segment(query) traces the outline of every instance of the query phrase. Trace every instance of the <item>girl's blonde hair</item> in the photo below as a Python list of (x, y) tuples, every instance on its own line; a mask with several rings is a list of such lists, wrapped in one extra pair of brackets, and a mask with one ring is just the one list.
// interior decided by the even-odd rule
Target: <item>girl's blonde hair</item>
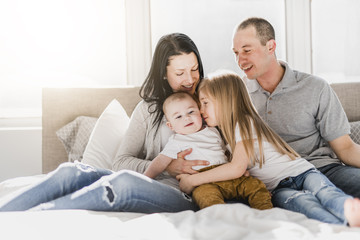
[[(230, 145), (232, 152), (234, 152), (236, 143), (235, 134), (236, 125), (238, 125), (240, 129), (240, 135), (244, 144), (245, 150), (251, 164), (254, 165), (257, 161), (261, 168), (264, 161), (263, 141), (265, 140), (272, 144), (279, 153), (286, 154), (292, 159), (300, 156), (283, 140), (262, 120), (251, 101), (250, 97), (245, 84), (241, 78), (237, 74), (229, 72), (218, 72), (209, 77), (203, 79), (199, 87), (199, 91), (208, 96), (214, 103), (217, 122), (225, 141)], [(256, 155), (254, 149), (254, 136), (253, 129), (255, 129), (255, 133), (257, 137), (259, 146), (259, 156)]]

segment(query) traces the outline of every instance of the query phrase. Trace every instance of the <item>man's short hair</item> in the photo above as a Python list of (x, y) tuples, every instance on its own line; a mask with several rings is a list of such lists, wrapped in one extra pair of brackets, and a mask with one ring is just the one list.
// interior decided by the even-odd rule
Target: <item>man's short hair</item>
[(258, 37), (262, 45), (266, 45), (266, 43), (270, 40), (275, 40), (275, 32), (273, 26), (266, 20), (262, 18), (253, 17), (245, 20), (237, 26), (236, 31), (242, 30), (252, 26), (255, 28), (257, 37)]

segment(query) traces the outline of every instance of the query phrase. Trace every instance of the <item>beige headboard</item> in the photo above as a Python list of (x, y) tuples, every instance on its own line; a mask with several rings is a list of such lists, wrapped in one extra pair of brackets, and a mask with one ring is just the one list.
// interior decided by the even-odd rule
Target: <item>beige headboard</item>
[(42, 169), (43, 173), (47, 173), (55, 169), (60, 163), (68, 161), (67, 155), (63, 145), (58, 139), (56, 135), (56, 131), (79, 116), (86, 116), (99, 117), (108, 104), (115, 98), (120, 102), (130, 116), (137, 103), (140, 101), (139, 93), (139, 87), (122, 87), (120, 88), (44, 88), (42, 91)]
[(360, 121), (360, 82), (350, 82), (346, 83), (337, 83), (331, 84), (332, 87), (336, 93), (341, 103), (350, 122), (355, 121)]
[[(123, 87), (119, 88), (44, 88), (42, 94), (42, 154), (43, 174), (55, 169), (61, 163), (67, 161), (68, 157), (62, 144), (58, 139), (55, 133), (56, 131), (79, 116), (88, 116), (99, 117), (102, 112), (112, 99), (116, 98), (123, 106), (127, 112), (129, 117), (136, 105), (140, 100), (139, 93), (139, 87)], [(337, 94), (341, 102), (350, 121), (360, 121), (360, 83), (342, 83), (340, 84), (331, 84)]]

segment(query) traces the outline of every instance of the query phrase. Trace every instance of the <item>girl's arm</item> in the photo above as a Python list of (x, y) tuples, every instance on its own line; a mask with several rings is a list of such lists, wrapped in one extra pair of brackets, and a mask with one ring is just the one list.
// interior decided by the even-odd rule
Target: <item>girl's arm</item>
[(246, 154), (244, 146), (242, 141), (238, 141), (236, 145), (232, 158), (231, 162), (224, 164), (213, 169), (209, 170), (196, 174), (191, 175), (185, 174), (178, 175), (177, 178), (180, 182), (180, 189), (184, 192), (190, 194), (195, 187), (203, 184), (208, 183), (220, 181), (224, 181), (238, 178), (242, 176), (245, 172), (247, 168), (249, 161), (247, 154)]
[(172, 159), (162, 154), (159, 154), (151, 163), (144, 173), (144, 175), (145, 175), (151, 178), (155, 178), (156, 177), (167, 168), (170, 163), (171, 163)]

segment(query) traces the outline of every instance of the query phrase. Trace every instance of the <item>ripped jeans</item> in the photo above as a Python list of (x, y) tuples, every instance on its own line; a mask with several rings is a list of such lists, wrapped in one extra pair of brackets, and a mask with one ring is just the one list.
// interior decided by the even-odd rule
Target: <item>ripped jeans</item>
[(310, 218), (319, 220), (323, 222), (337, 224), (347, 224), (344, 214), (344, 204), (345, 200), (353, 197), (347, 195), (328, 180), (328, 178), (316, 169), (310, 169), (299, 175), (294, 177), (289, 177), (281, 181), (277, 187), (272, 193), (272, 200), (275, 207), (278, 207), (301, 213)]
[(105, 169), (98, 169), (82, 163), (63, 163), (57, 169), (50, 173), (42, 180), (38, 183), (28, 188), (0, 207), (0, 211), (44, 210), (67, 209), (82, 209), (100, 211), (110, 211), (133, 212), (149, 213), (162, 212), (176, 212), (186, 210), (198, 210), (198, 208), (191, 198), (179, 190), (149, 178), (137, 172), (126, 170), (115, 172)]

